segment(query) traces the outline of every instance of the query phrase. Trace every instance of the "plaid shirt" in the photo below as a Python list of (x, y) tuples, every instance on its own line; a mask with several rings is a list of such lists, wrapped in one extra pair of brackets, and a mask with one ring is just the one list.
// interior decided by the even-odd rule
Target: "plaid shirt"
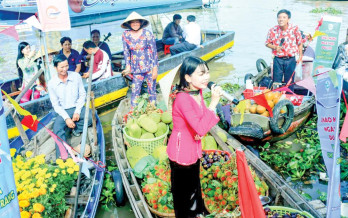
[(293, 57), (299, 52), (298, 47), (302, 42), (302, 37), (300, 32), (298, 26), (294, 26), (290, 23), (288, 27), (286, 30), (282, 31), (279, 25), (276, 26), (270, 29), (267, 35), (266, 44), (270, 44), (274, 45), (279, 46), (280, 43), (282, 38), (286, 39), (285, 40), (282, 46), (283, 49), (279, 52), (275, 50), (272, 51), (273, 55), (274, 55), (278, 57)]

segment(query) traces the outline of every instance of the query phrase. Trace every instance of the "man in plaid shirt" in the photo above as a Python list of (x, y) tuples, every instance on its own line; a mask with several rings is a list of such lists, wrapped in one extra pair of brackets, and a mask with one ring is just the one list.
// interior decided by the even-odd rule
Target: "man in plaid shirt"
[[(295, 67), (296, 69), (296, 64), (302, 61), (302, 49), (303, 47), (301, 34), (299, 28), (289, 23), (291, 16), (291, 12), (285, 9), (281, 9), (277, 14), (277, 19), (278, 25), (277, 25), (269, 30), (266, 41), (266, 47), (272, 49), (272, 54), (274, 55), (273, 66), (273, 79), (274, 83), (282, 83), (284, 78), (284, 83), (293, 83), (295, 74), (294, 73)], [(295, 55), (298, 55), (298, 61), (296, 61)], [(288, 87), (293, 91), (293, 86)]]

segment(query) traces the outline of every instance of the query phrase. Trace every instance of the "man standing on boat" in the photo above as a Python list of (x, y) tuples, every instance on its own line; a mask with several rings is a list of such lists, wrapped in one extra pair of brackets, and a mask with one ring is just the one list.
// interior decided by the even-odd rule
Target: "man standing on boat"
[[(284, 75), (284, 83), (293, 83), (295, 74), (294, 73), (295, 67), (296, 69), (296, 64), (302, 61), (302, 39), (300, 31), (298, 27), (293, 25), (289, 23), (291, 16), (291, 12), (285, 9), (281, 9), (277, 14), (277, 17), (278, 25), (277, 25), (269, 30), (266, 41), (266, 47), (272, 49), (272, 54), (274, 55), (273, 66), (273, 81), (278, 84), (282, 83)], [(297, 63), (295, 58), (298, 54), (298, 59)], [(293, 91), (293, 86), (288, 87)]]
[[(81, 77), (78, 73), (72, 71), (68, 71), (69, 66), (68, 61), (65, 55), (60, 54), (55, 57), (53, 61), (54, 67), (57, 72), (57, 76), (55, 76), (49, 81), (48, 86), (50, 100), (54, 109), (57, 114), (57, 116), (53, 126), (53, 132), (60, 138), (65, 141), (66, 140), (65, 131), (67, 127), (71, 129), (74, 136), (80, 136), (83, 130), (84, 121), (85, 113), (85, 108), (84, 106), (86, 98), (86, 94)], [(57, 144), (56, 146), (56, 157), (58, 158), (60, 154)], [(88, 122), (89, 127), (92, 123), (92, 119), (89, 115)]]
[(187, 18), (188, 23), (184, 28), (183, 35), (185, 39), (185, 41), (181, 43), (174, 45), (170, 47), (170, 51), (171, 55), (173, 55), (181, 53), (186, 51), (190, 51), (194, 49), (198, 46), (200, 45), (201, 39), (201, 29), (199, 25), (194, 21), (196, 21), (196, 17), (192, 15), (188, 15)]
[(180, 25), (179, 25), (181, 21), (182, 18), (181, 15), (177, 14), (176, 13), (173, 17), (173, 22), (169, 23), (166, 27), (163, 33), (162, 42), (166, 45), (174, 45), (180, 43), (182, 40), (183, 42), (183, 34), (182, 36), (183, 31)]
[[(95, 81), (108, 78), (108, 77), (112, 76), (111, 59), (110, 61), (109, 57), (106, 52), (98, 47), (91, 41), (86, 41), (83, 45), (84, 50), (90, 55), (94, 54), (93, 73), (92, 77), (92, 81)], [(89, 72), (85, 72), (82, 77), (84, 78), (88, 78), (89, 76)]]

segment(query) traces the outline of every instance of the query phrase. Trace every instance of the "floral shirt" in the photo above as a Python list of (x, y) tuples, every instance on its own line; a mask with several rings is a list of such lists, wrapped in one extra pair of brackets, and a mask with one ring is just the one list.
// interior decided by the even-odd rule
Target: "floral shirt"
[(268, 33), (267, 38), (265, 43), (274, 45), (279, 46), (281, 42), (281, 39), (285, 39), (282, 46), (283, 49), (279, 52), (275, 50), (272, 51), (273, 55), (277, 56), (278, 57), (293, 57), (299, 52), (298, 47), (302, 42), (302, 37), (299, 29), (298, 26), (294, 26), (290, 23), (288, 27), (285, 31), (281, 30), (280, 26), (278, 25), (270, 29)]
[(151, 71), (153, 67), (158, 66), (158, 60), (156, 44), (155, 38), (151, 32), (145, 29), (144, 28), (142, 33), (138, 39), (134, 39), (131, 35), (130, 30), (125, 30), (122, 36), (125, 62), (127, 66), (130, 66), (131, 71), (133, 74), (146, 73)]
[[(21, 69), (23, 73), (23, 79), (22, 88), (23, 90), (26, 86), (28, 84), (38, 71), (38, 68), (37, 63), (34, 58), (30, 58), (24, 57), (18, 60), (18, 65)], [(37, 79), (33, 86), (34, 86), (36, 83), (37, 87), (41, 87), (39, 80)]]

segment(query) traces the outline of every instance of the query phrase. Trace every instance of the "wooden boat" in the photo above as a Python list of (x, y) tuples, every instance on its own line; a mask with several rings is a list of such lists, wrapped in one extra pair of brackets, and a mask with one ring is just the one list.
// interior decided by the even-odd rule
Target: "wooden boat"
[[(129, 112), (130, 105), (130, 101), (128, 98), (122, 100), (115, 113), (112, 123), (112, 138), (115, 157), (121, 174), (125, 190), (127, 194), (134, 213), (137, 218), (147, 217), (145, 218), (157, 217), (152, 214), (148, 207), (143, 195), (139, 184), (126, 157), (126, 147), (123, 140), (122, 129), (124, 125), (123, 120), (124, 115)], [(270, 189), (269, 192), (270, 197), (274, 200), (274, 204), (288, 206), (300, 210), (308, 212), (316, 217), (322, 217), (315, 209), (294, 190), (276, 173), (261, 160), (248, 150), (245, 150), (246, 157), (248, 162), (255, 170), (258, 175), (264, 179)], [(225, 132), (228, 137), (227, 144), (221, 141), (221, 140), (217, 135), (217, 131), (225, 131), (216, 126), (211, 131), (211, 133), (222, 148), (227, 151), (232, 152), (229, 146), (233, 146), (234, 150), (238, 147), (244, 147), (241, 143)], [(158, 96), (158, 100), (160, 100), (160, 96)]]
[[(82, 175), (81, 188), (79, 194), (78, 206), (77, 213), (79, 217), (95, 217), (103, 184), (104, 175), (104, 171), (97, 171), (94, 167), (90, 171), (90, 179)], [(10, 143), (10, 148), (15, 148), (19, 152), (23, 154), (27, 151), (32, 151), (34, 155), (45, 154), (46, 156), (46, 162), (54, 162), (56, 158), (55, 151), (55, 143), (43, 126), (39, 124), (37, 132), (35, 132), (29, 129), (25, 132), (30, 140), (30, 144), (24, 145), (22, 139), (18, 137)], [(100, 161), (105, 163), (105, 144), (102, 126), (98, 116), (96, 116), (96, 125), (97, 139), (94, 139), (93, 127), (88, 128), (88, 136), (87, 141), (91, 148), (92, 158), (95, 161)], [(52, 130), (54, 117), (54, 113), (50, 111), (40, 122), (48, 128)], [(81, 137), (68, 137), (67, 142), (70, 146), (74, 147), (80, 143)], [(75, 195), (67, 195), (65, 199), (68, 205), (73, 205), (74, 201)], [(97, 144), (95, 145), (95, 140), (97, 140)]]
[[(217, 55), (232, 47), (234, 43), (234, 32), (232, 31), (223, 32), (213, 31), (206, 31), (205, 33), (207, 41), (202, 44), (203, 48), (199, 47), (192, 51), (181, 53), (177, 55), (161, 59), (159, 62), (159, 70), (158, 81), (166, 75), (171, 70), (180, 64), (184, 58), (190, 55), (198, 56), (205, 60), (211, 59)], [(120, 73), (122, 69), (117, 69), (114, 67), (118, 72), (114, 72), (114, 76), (100, 81), (92, 82), (92, 90), (95, 95), (95, 105), (98, 109), (104, 107), (120, 99), (126, 95), (129, 88), (124, 78)], [(45, 116), (52, 108), (52, 106), (48, 95), (46, 96), (20, 105), (33, 114), (35, 114), (39, 117)], [(12, 96), (18, 95), (19, 81), (17, 78), (3, 83), (2, 89), (8, 93), (13, 93)], [(10, 139), (20, 135), (11, 116), (7, 116), (6, 119), (8, 130), (8, 135)], [(112, 61), (115, 63), (121, 63), (122, 58), (122, 51), (114, 55), (115, 59)], [(163, 56), (163, 48), (161, 43), (158, 43), (158, 53), (160, 57)]]
[[(243, 122), (244, 123), (240, 124), (241, 113), (233, 113), (231, 108), (231, 127), (226, 127), (229, 129), (225, 129), (232, 135), (235, 136), (242, 141), (247, 143), (264, 142), (269, 141), (274, 142), (285, 138), (295, 132), (298, 128), (302, 126), (311, 114), (315, 101), (314, 97), (308, 97), (300, 106), (294, 107), (293, 120), (289, 115), (277, 113), (274, 112), (275, 108), (273, 109), (274, 115), (273, 120), (273, 124), (271, 118), (263, 116), (257, 114), (245, 113)], [(264, 77), (268, 77), (270, 73), (270, 67), (265, 66), (265, 68), (255, 76), (247, 75), (253, 82), (256, 87), (259, 83)], [(242, 86), (240, 90), (235, 93), (236, 98), (240, 99), (244, 90), (245, 90), (245, 86)], [(276, 131), (279, 125), (282, 126), (286, 122), (290, 122), (287, 128)], [(295, 91), (296, 93), (296, 86)]]

